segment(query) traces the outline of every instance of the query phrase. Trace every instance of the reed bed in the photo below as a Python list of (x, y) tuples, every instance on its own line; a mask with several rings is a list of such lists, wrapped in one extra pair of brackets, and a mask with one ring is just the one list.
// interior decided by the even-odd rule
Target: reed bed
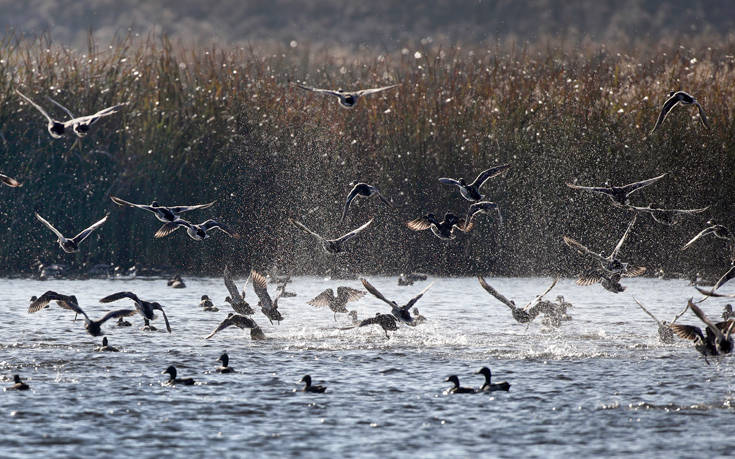
[[(24, 181), (22, 189), (0, 189), (0, 257), (4, 274), (30, 271), (35, 262), (70, 264), (82, 270), (94, 264), (167, 265), (184, 272), (219, 274), (225, 262), (238, 270), (275, 265), (297, 273), (392, 273), (418, 270), (444, 274), (492, 273), (518, 275), (577, 272), (581, 259), (561, 242), (565, 233), (602, 252), (610, 251), (627, 225), (631, 214), (611, 207), (607, 199), (570, 190), (564, 182), (623, 184), (668, 172), (666, 179), (636, 194), (635, 202), (679, 208), (713, 206), (704, 216), (667, 228), (642, 217), (624, 250), (627, 259), (650, 269), (681, 273), (724, 271), (728, 261), (720, 243), (704, 240), (694, 252), (678, 250), (710, 218), (732, 225), (735, 164), (735, 45), (726, 41), (716, 47), (645, 43), (619, 54), (595, 43), (575, 50), (556, 45), (471, 47), (410, 46), (389, 54), (370, 53), (334, 56), (301, 45), (266, 53), (253, 48), (191, 48), (170, 42), (166, 37), (123, 38), (108, 46), (98, 46), (91, 37), (87, 51), (68, 50), (43, 37), (27, 41), (8, 34), (0, 43), (0, 171)], [(482, 217), (472, 232), (446, 244), (427, 233), (411, 233), (403, 223), (424, 213), (466, 212), (467, 205), (456, 190), (437, 183), (440, 176), (473, 178), (481, 169), (504, 162), (513, 164), (509, 175), (489, 181), (484, 190), (503, 208), (504, 222)], [(158, 241), (151, 237), (159, 224), (150, 214), (113, 205), (110, 194), (135, 202), (189, 204), (218, 200), (213, 208), (188, 215), (197, 222), (219, 216), (244, 236), (238, 241), (219, 234), (200, 244), (179, 233)], [(13, 93), (16, 87), (48, 108), (47, 94), (80, 114), (125, 101), (130, 103), (120, 114), (101, 120), (89, 136), (79, 141), (50, 139), (42, 116)], [(335, 258), (321, 253), (312, 240), (287, 224), (287, 217), (294, 217), (327, 236), (341, 234), (375, 216), (374, 226), (356, 240), (350, 255)], [(65, 231), (73, 234), (110, 211), (111, 219), (76, 255), (63, 255), (49, 233), (32, 217), (35, 210)], [(343, 110), (334, 100), (305, 92), (289, 84), (298, 80), (312, 86), (349, 89), (400, 83), (401, 87), (362, 100), (354, 110)], [(669, 91), (682, 89), (694, 94), (703, 105), (714, 127), (704, 130), (689, 108), (675, 110), (656, 134), (648, 134)], [(351, 180), (373, 182), (396, 204), (393, 210), (372, 201), (357, 201), (344, 225), (337, 224)]]

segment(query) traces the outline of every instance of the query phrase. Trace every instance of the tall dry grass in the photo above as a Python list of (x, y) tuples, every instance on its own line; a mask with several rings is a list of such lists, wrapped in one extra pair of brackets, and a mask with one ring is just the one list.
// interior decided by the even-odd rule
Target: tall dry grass
[[(735, 163), (733, 112), (735, 93), (735, 45), (701, 39), (693, 49), (665, 43), (642, 43), (620, 54), (595, 43), (575, 50), (556, 45), (475, 47), (411, 47), (388, 54), (330, 55), (301, 46), (262, 55), (257, 48), (186, 48), (159, 37), (123, 37), (109, 47), (97, 46), (92, 39), (86, 52), (58, 48), (44, 36), (29, 42), (8, 34), (0, 43), (0, 170), (26, 183), (22, 189), (0, 189), (0, 257), (4, 273), (27, 271), (34, 261), (70, 263), (78, 267), (98, 263), (171, 265), (183, 271), (218, 273), (225, 262), (240, 269), (273, 265), (299, 272), (392, 272), (416, 270), (453, 274), (493, 271), (504, 275), (576, 271), (580, 259), (560, 242), (565, 233), (600, 251), (610, 251), (631, 217), (601, 197), (574, 192), (563, 183), (576, 180), (581, 184), (626, 183), (668, 172), (666, 180), (637, 194), (639, 204), (654, 202), (677, 208), (713, 206), (706, 216), (669, 228), (641, 219), (623, 254), (632, 261), (668, 271), (722, 271), (728, 259), (715, 241), (705, 241), (692, 253), (677, 250), (710, 217), (732, 224)], [(469, 235), (446, 244), (427, 233), (411, 233), (402, 223), (426, 212), (466, 212), (466, 203), (455, 190), (437, 183), (437, 176), (472, 177), (484, 168), (507, 161), (513, 165), (508, 177), (493, 179), (484, 190), (503, 208), (504, 224), (484, 218)], [(118, 208), (109, 201), (110, 194), (133, 201), (184, 204), (218, 200), (216, 207), (188, 215), (196, 222), (219, 216), (244, 236), (238, 242), (219, 234), (200, 244), (179, 233), (162, 241), (151, 238), (159, 222), (141, 211)], [(80, 114), (125, 101), (131, 103), (120, 114), (103, 119), (83, 141), (50, 139), (42, 116), (14, 95), (16, 87), (48, 108), (47, 94)], [(310, 239), (286, 224), (289, 215), (328, 235), (337, 235), (375, 216), (374, 226), (356, 240), (351, 255), (335, 258), (322, 254)], [(48, 231), (32, 218), (34, 209), (71, 234), (110, 211), (112, 219), (75, 255), (62, 255)], [(369, 97), (352, 110), (341, 109), (334, 100), (303, 92), (288, 83), (299, 80), (320, 87), (361, 88), (400, 82), (400, 88)], [(700, 99), (714, 127), (705, 131), (688, 108), (674, 110), (658, 133), (648, 135), (668, 91), (685, 89)], [(395, 203), (394, 211), (372, 201), (357, 201), (345, 226), (338, 225), (342, 203), (352, 179), (375, 183)]]

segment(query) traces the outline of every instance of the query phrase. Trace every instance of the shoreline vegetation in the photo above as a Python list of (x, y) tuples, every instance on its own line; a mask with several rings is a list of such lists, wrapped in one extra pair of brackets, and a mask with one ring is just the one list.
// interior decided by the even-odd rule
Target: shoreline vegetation
[[(0, 275), (31, 274), (37, 264), (64, 263), (81, 272), (94, 264), (169, 266), (180, 272), (219, 276), (227, 263), (236, 273), (276, 265), (280, 271), (301, 274), (395, 273), (417, 271), (448, 275), (574, 275), (581, 270), (583, 259), (561, 242), (565, 234), (597, 251), (610, 252), (632, 216), (610, 205), (607, 198), (566, 188), (565, 181), (584, 185), (623, 184), (668, 173), (665, 178), (631, 197), (638, 206), (653, 203), (668, 208), (712, 207), (706, 212), (669, 228), (641, 215), (623, 251), (628, 262), (673, 275), (724, 273), (730, 259), (718, 240), (707, 240), (684, 252), (679, 249), (711, 219), (732, 226), (735, 185), (735, 41), (705, 36), (684, 44), (671, 40), (634, 45), (624, 52), (593, 43), (571, 49), (553, 41), (535, 45), (451, 46), (427, 43), (403, 46), (388, 54), (361, 50), (351, 55), (331, 56), (298, 43), (267, 52), (251, 47), (190, 47), (171, 42), (166, 36), (124, 37), (105, 47), (90, 38), (87, 50), (72, 50), (54, 44), (45, 36), (25, 40), (8, 33), (0, 41), (0, 171), (22, 181), (23, 188), (0, 189)], [(467, 205), (454, 188), (439, 184), (438, 177), (475, 177), (480, 170), (503, 163), (512, 164), (508, 175), (490, 180), (483, 189), (502, 209), (503, 225), (495, 218), (481, 217), (472, 232), (447, 243), (426, 232), (411, 232), (404, 223), (426, 213), (466, 212)], [(191, 241), (182, 231), (157, 241), (152, 235), (161, 224), (147, 213), (112, 204), (110, 194), (133, 202), (178, 205), (218, 201), (212, 208), (189, 214), (194, 223), (219, 217), (243, 237), (237, 241), (219, 233), (203, 242)], [(42, 116), (15, 95), (15, 88), (46, 106), (49, 95), (79, 114), (121, 102), (130, 102), (119, 113), (100, 121), (86, 139), (50, 139)], [(375, 216), (375, 221), (345, 256), (331, 257), (288, 223), (289, 216), (328, 236), (342, 234)], [(79, 254), (62, 254), (47, 230), (33, 218), (34, 210), (55, 223), (61, 231), (71, 233), (83, 222), (96, 221), (109, 210), (110, 220), (90, 237)], [(352, 110), (342, 109), (334, 99), (308, 93), (291, 85), (298, 82), (321, 88), (359, 89), (400, 83), (401, 87), (365, 98)], [(682, 89), (701, 101), (713, 128), (703, 129), (692, 107), (675, 108), (655, 135), (648, 134), (669, 92)], [(395, 208), (368, 200), (356, 201), (343, 225), (338, 220), (352, 180), (376, 184)]]

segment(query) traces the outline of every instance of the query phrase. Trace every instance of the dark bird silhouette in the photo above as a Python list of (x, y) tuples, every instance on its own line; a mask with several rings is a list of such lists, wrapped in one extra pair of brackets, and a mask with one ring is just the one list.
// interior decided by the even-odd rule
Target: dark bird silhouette
[(216, 200), (205, 204), (182, 206), (161, 206), (157, 201), (153, 201), (150, 205), (132, 203), (115, 196), (111, 196), (110, 199), (119, 206), (130, 207), (141, 209), (153, 213), (158, 220), (164, 223), (171, 223), (180, 219), (179, 214), (195, 210), (204, 209), (208, 208), (215, 204)]
[(337, 288), (337, 294), (335, 297), (333, 289), (328, 288), (313, 299), (307, 302), (307, 304), (317, 307), (327, 307), (334, 312), (334, 319), (336, 322), (336, 313), (347, 313), (346, 304), (352, 301), (356, 301), (364, 296), (365, 292), (345, 286), (341, 286)]
[(174, 366), (170, 366), (161, 373), (163, 374), (169, 374), (169, 379), (163, 384), (173, 386), (178, 384), (187, 386), (196, 384), (193, 378), (177, 378), (177, 371)]
[(558, 278), (554, 280), (550, 286), (542, 294), (537, 296), (523, 308), (516, 306), (515, 302), (506, 298), (486, 282), (482, 276), (477, 276), (479, 282), (483, 289), (502, 303), (509, 307), (513, 317), (518, 323), (525, 324), (534, 320), (537, 316), (543, 312), (548, 312), (546, 305), (541, 303), (542, 298), (551, 291), (558, 281)]
[(351, 182), (349, 186), (353, 186), (352, 191), (348, 194), (340, 221), (341, 224), (346, 216), (353, 200), (359, 197), (368, 198), (376, 194), (381, 201), (390, 207), (392, 207), (389, 201), (384, 198), (377, 187), (363, 182)]
[(252, 277), (251, 274), (246, 280), (242, 290), (242, 294), (241, 295), (233, 280), (227, 266), (225, 266), (223, 276), (225, 285), (230, 295), (225, 298), (225, 301), (229, 303), (234, 311), (238, 314), (243, 315), (251, 315), (255, 313), (251, 306), (245, 301), (246, 292), (246, 288)]
[(363, 285), (372, 295), (386, 303), (391, 307), (391, 314), (400, 321), (410, 325), (414, 325), (414, 321), (411, 315), (410, 310), (414, 305), (433, 285), (433, 282), (425, 288), (417, 295), (411, 299), (404, 305), (400, 306), (396, 301), (388, 299), (371, 284), (366, 279), (360, 278)]
[(29, 385), (22, 381), (19, 375), (15, 374), (13, 377), (14, 384), (11, 386), (5, 387), (4, 390), (8, 391), (12, 390), (19, 391), (23, 391), (28, 390), (30, 389)]
[(250, 329), (250, 335), (252, 340), (261, 340), (266, 338), (262, 330), (254, 320), (239, 314), (229, 313), (228, 314), (227, 318), (222, 321), (215, 330), (210, 333), (205, 339), (210, 339), (217, 333), (231, 326), (237, 327), (241, 329)]
[(74, 253), (79, 251), (79, 245), (95, 230), (107, 221), (107, 215), (72, 238), (66, 238), (54, 227), (47, 221), (37, 213), (35, 213), (36, 218), (55, 234), (57, 236), (59, 245), (66, 253)]
[(340, 89), (336, 90), (325, 89), (321, 89), (298, 84), (295, 85), (301, 89), (320, 94), (334, 96), (338, 98), (341, 106), (345, 108), (353, 108), (357, 103), (359, 99), (365, 96), (387, 90), (399, 86), (399, 84), (369, 89), (366, 89), (354, 91), (344, 91)]
[(260, 306), (262, 312), (269, 320), (271, 324), (275, 321), (280, 322), (284, 319), (278, 309), (278, 302), (285, 288), (285, 285), (279, 288), (276, 294), (275, 298), (271, 299), (267, 289), (267, 280), (265, 276), (251, 269), (251, 275), (254, 290), (259, 300), (258, 306)]
[(335, 239), (327, 239), (311, 230), (303, 224), (289, 217), (291, 224), (306, 233), (309, 234), (318, 240), (322, 247), (327, 253), (334, 254), (339, 254), (345, 252), (345, 244), (370, 226), (374, 219), (370, 219), (368, 222), (340, 237)]
[(221, 362), (223, 364), (215, 370), (219, 373), (226, 374), (236, 372), (233, 368), (229, 366), (229, 357), (227, 353), (223, 352), (217, 360)]
[(510, 168), (510, 164), (503, 164), (505, 165), (496, 166), (481, 172), (472, 183), (467, 183), (463, 177), (456, 180), (451, 178), (439, 178), (439, 182), (444, 184), (453, 185), (458, 187), (463, 198), (469, 201), (482, 201), (485, 196), (480, 193), (480, 189), (488, 179), (495, 177), (505, 172)]
[(463, 232), (469, 232), (473, 226), (467, 223), (464, 218), (459, 218), (451, 212), (447, 212), (444, 217), (443, 221), (438, 221), (435, 215), (430, 213), (410, 221), (406, 223), (407, 227), (414, 231), (422, 231), (430, 228), (435, 236), (443, 240), (453, 240), (456, 236), (455, 230), (459, 230)]
[(496, 383), (494, 384), (491, 382), (492, 374), (491, 370), (487, 367), (483, 367), (476, 373), (484, 375), (485, 381), (483, 385), (479, 390), (479, 392), (507, 391), (510, 389), (510, 384), (507, 382)]
[(88, 316), (79, 306), (75, 296), (62, 295), (52, 291), (47, 291), (29, 306), (29, 313), (35, 312), (45, 308), (48, 303), (54, 300), (62, 309), (70, 310), (84, 317), (85, 327), (86, 331), (92, 336), (97, 337), (103, 335), (101, 327), (107, 320), (122, 317), (128, 317), (133, 315), (137, 312), (132, 309), (124, 309), (111, 311), (106, 314), (99, 320), (91, 320)]
[(630, 205), (629, 197), (632, 193), (642, 188), (651, 185), (667, 175), (666, 173), (659, 176), (649, 179), (636, 182), (621, 186), (602, 186), (598, 187), (586, 186), (581, 186), (570, 183), (565, 184), (572, 189), (588, 191), (605, 194), (612, 200), (614, 205), (619, 206), (617, 207)]
[(464, 387), (460, 386), (459, 380), (456, 375), (452, 375), (446, 378), (445, 382), (451, 382), (454, 386), (446, 390), (446, 394), (458, 394), (471, 393), (473, 394), (477, 392), (477, 390), (473, 388), (469, 387)]
[(379, 325), (384, 331), (387, 338), (389, 338), (388, 331), (394, 331), (398, 330), (396, 319), (392, 314), (385, 314), (377, 313), (374, 317), (366, 319), (360, 321), (357, 327), (362, 327), (370, 325)]
[(161, 311), (164, 319), (167, 331), (171, 334), (171, 328), (169, 322), (162, 305), (157, 302), (150, 302), (142, 300), (133, 293), (131, 292), (118, 292), (98, 300), (102, 303), (107, 303), (117, 301), (123, 299), (129, 299), (133, 301), (137, 311), (144, 319), (147, 326), (149, 321), (156, 318), (154, 311), (157, 310)]
[(679, 104), (684, 105), (695, 105), (698, 110), (702, 124), (708, 129), (711, 129), (703, 109), (697, 100), (689, 94), (683, 91), (677, 91), (675, 92), (670, 92), (669, 97), (664, 103), (662, 109), (652, 130), (651, 129), (651, 134), (653, 134), (663, 122), (667, 116), (675, 106)]
[(326, 386), (316, 385), (312, 385), (312, 380), (310, 375), (304, 375), (300, 382), (305, 382), (305, 387), (301, 390), (302, 392), (317, 393), (324, 393), (327, 388)]
[(181, 227), (185, 228), (188, 235), (192, 240), (201, 241), (210, 237), (209, 231), (216, 229), (223, 232), (232, 238), (236, 239), (240, 238), (239, 234), (235, 232), (226, 225), (215, 220), (211, 219), (199, 224), (194, 224), (180, 218), (177, 220), (163, 225), (154, 235), (155, 239), (165, 237), (171, 234)]

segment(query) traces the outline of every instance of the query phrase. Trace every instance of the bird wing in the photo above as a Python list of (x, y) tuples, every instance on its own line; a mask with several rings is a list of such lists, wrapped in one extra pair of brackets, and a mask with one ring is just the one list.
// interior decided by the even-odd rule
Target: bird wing
[(164, 319), (166, 327), (168, 332), (171, 333), (171, 328), (166, 314), (163, 308), (159, 305), (153, 305), (152, 307), (153, 309), (160, 310)]
[(496, 176), (503, 173), (511, 167), (508, 163), (503, 165), (497, 166), (483, 171), (476, 177), (475, 181), (470, 184), (470, 187), (481, 187), (488, 179)]
[(601, 187), (583, 186), (577, 185), (570, 183), (566, 183), (567, 186), (573, 189), (589, 191), (594, 192), (601, 193), (609, 195), (613, 195), (614, 191), (611, 187)]
[(341, 286), (337, 288), (337, 296), (345, 296), (347, 302), (355, 301), (363, 297), (366, 293), (366, 292), (349, 287)]
[(134, 309), (121, 309), (117, 310), (111, 311), (106, 314), (98, 321), (100, 325), (110, 319), (121, 317), (128, 317), (136, 314), (138, 312)]
[(356, 184), (347, 196), (342, 215), (340, 221), (341, 224), (344, 220), (348, 211), (352, 201), (353, 201), (358, 194), (358, 187)]
[(482, 276), (477, 276), (479, 282), (482, 287), (490, 294), (498, 300), (512, 309), (516, 306), (509, 300), (488, 284)]
[(373, 222), (374, 218), (372, 218), (366, 223), (359, 227), (340, 237), (333, 242), (339, 243), (343, 243), (353, 238), (366, 229)]
[(130, 292), (118, 292), (107, 296), (99, 300), (100, 303), (108, 303), (120, 300), (125, 298), (130, 299), (136, 303), (140, 303), (140, 300), (134, 293)]
[(182, 226), (191, 227), (191, 224), (182, 220), (179, 220), (175, 222), (170, 222), (163, 225), (158, 229), (154, 235), (154, 238), (162, 238), (167, 236), (171, 234), (177, 230)]
[(34, 313), (42, 309), (52, 301), (58, 301), (62, 302), (69, 303), (69, 297), (57, 293), (53, 291), (47, 291), (39, 297), (29, 305), (28, 312), (30, 313)]
[(708, 291), (703, 289), (699, 287), (695, 287), (700, 293), (706, 296), (717, 297), (735, 298), (735, 294), (725, 294), (717, 293), (713, 291)]
[(216, 221), (212, 219), (210, 219), (200, 224), (204, 229), (206, 231), (213, 229), (218, 229), (226, 234), (231, 237), (238, 239), (240, 238), (239, 234), (235, 232), (225, 224)]
[(268, 293), (267, 286), (267, 281), (265, 277), (261, 274), (255, 271), (256, 270), (251, 270), (252, 281), (254, 290), (261, 303), (261, 306), (266, 309), (273, 309), (273, 301)]
[[(380, 317), (376, 316), (377, 317), (373, 317), (366, 319), (362, 320), (358, 325), (358, 327), (361, 327), (374, 324), (380, 324)], [(353, 328), (355, 327), (349, 327), (351, 328), (349, 329)]]
[(706, 324), (708, 329), (719, 339), (723, 339), (724, 335), (722, 331), (711, 321), (697, 305), (693, 303), (691, 297), (688, 301), (688, 305), (691, 310)]
[(686, 249), (692, 244), (699, 239), (715, 231), (717, 225), (713, 225), (702, 230), (683, 246), (682, 250)]
[(112, 115), (116, 113), (122, 107), (127, 104), (118, 104), (101, 110), (93, 114), (73, 119), (70, 123), (77, 124), (86, 124), (91, 125), (97, 122), (100, 118)]
[(476, 202), (470, 205), (467, 215), (465, 219), (468, 225), (472, 225), (475, 216), (480, 213), (486, 213), (493, 210), (497, 211), (500, 223), (502, 223), (502, 217), (499, 206), (495, 203), (490, 201), (479, 201), (481, 202)]
[(632, 183), (619, 187), (627, 195), (639, 189), (650, 185), (656, 182), (668, 174), (664, 173), (662, 175), (648, 179)]
[(0, 181), (6, 185), (10, 187), (20, 187), (23, 185), (15, 179), (4, 174), (0, 174)]
[(45, 110), (40, 106), (34, 102), (29, 98), (16, 89), (16, 93), (19, 95), (29, 103), (33, 106), (45, 116), (49, 122), (55, 122), (55, 120), (51, 118)]
[(713, 288), (713, 291), (718, 289), (723, 285), (730, 280), (735, 277), (735, 265), (734, 265), (730, 267), (730, 268), (717, 282)]
[(704, 336), (700, 328), (695, 326), (678, 324), (673, 324), (669, 326), (674, 332), (678, 336), (683, 339), (687, 339), (693, 341), (699, 340), (704, 341)]
[(231, 275), (227, 266), (225, 266), (223, 275), (224, 279), (224, 283), (233, 301), (239, 302), (243, 300), (243, 296), (241, 296), (233, 280), (232, 279)]
[(457, 186), (461, 187), (461, 186), (460, 182), (454, 179), (450, 178), (445, 178), (443, 177), (438, 179), (440, 183), (445, 184)]
[(225, 329), (231, 326), (236, 325), (232, 318), (235, 315), (230, 315), (219, 324), (216, 329), (212, 331), (209, 335), (205, 337), (205, 339), (209, 339), (213, 337), (214, 335), (220, 331)]
[(61, 104), (52, 98), (48, 96), (47, 95), (47, 99), (59, 107), (64, 111), (66, 112), (70, 119), (75, 119), (76, 117), (71, 112), (71, 111)]
[(662, 323), (649, 311), (634, 297), (633, 298), (634, 300), (643, 311), (648, 315), (657, 323), (659, 327), (662, 326)]
[(405, 224), (410, 229), (414, 231), (422, 231), (430, 228), (432, 224), (426, 216), (423, 216), (410, 221)]
[(307, 302), (307, 304), (317, 307), (327, 307), (334, 298), (334, 293), (332, 289), (328, 288), (313, 299)]
[(585, 246), (573, 239), (563, 235), (563, 240), (568, 246), (577, 250), (581, 254), (585, 254), (590, 256), (600, 261), (605, 262), (609, 260), (596, 253), (592, 251)]
[(669, 113), (678, 102), (678, 97), (674, 94), (668, 99), (665, 102), (654, 126), (650, 133), (652, 134), (662, 123), (665, 119)]
[(416, 296), (409, 301), (406, 305), (404, 305), (401, 309), (408, 311), (434, 284), (434, 282), (430, 284), (425, 288)]
[(696, 101), (693, 103), (697, 106), (700, 117), (701, 120), (703, 124), (707, 129), (711, 129), (711, 128), (708, 121), (704, 111), (700, 104)]
[(629, 223), (625, 232), (621, 238), (618, 242), (613, 251), (609, 257), (611, 259), (615, 259), (627, 238), (635, 223), (637, 218), (637, 214), (635, 214)]
[(175, 213), (182, 213), (201, 209), (205, 209), (210, 207), (216, 203), (216, 201), (212, 201), (212, 202), (204, 204), (185, 206), (177, 206), (169, 207), (169, 211), (170, 210)]
[(89, 227), (82, 231), (73, 238), (73, 241), (78, 244), (85, 240), (91, 233), (105, 223), (109, 215), (107, 215), (101, 219), (93, 224)]
[(339, 91), (330, 90), (311, 87), (299, 84), (294, 84), (298, 87), (305, 90), (322, 94), (326, 94), (336, 96), (340, 96), (342, 93)]
[(40, 221), (48, 228), (59, 238), (64, 238), (64, 236), (46, 220), (37, 213), (35, 213), (36, 218)]
[(364, 278), (360, 278), (361, 281), (366, 290), (372, 294), (372, 295), (388, 304), (392, 307), (394, 306), (392, 302), (386, 298), (386, 297)]
[(554, 288), (557, 283), (559, 279), (557, 276), (552, 282), (552, 283), (542, 294), (537, 296), (522, 309), (526, 310), (532, 305), (539, 302), (547, 294)]
[(126, 201), (118, 197), (114, 196), (110, 196), (110, 199), (115, 203), (120, 206), (124, 206), (137, 208), (149, 211), (155, 213), (155, 209), (151, 206), (143, 204), (137, 204)]
[(647, 270), (648, 269), (644, 266), (640, 266), (636, 267), (628, 267), (626, 271), (621, 275), (628, 278), (637, 277), (643, 275)]
[(320, 240), (324, 239), (323, 237), (316, 233), (311, 230), (310, 229), (300, 222), (291, 218), (289, 218), (289, 222), (290, 222), (295, 226), (304, 232), (313, 236)]
[(360, 90), (353, 93), (359, 97), (365, 96), (379, 92), (399, 86), (399, 84), (393, 84), (395, 85), (391, 85), (382, 87), (366, 89)]

